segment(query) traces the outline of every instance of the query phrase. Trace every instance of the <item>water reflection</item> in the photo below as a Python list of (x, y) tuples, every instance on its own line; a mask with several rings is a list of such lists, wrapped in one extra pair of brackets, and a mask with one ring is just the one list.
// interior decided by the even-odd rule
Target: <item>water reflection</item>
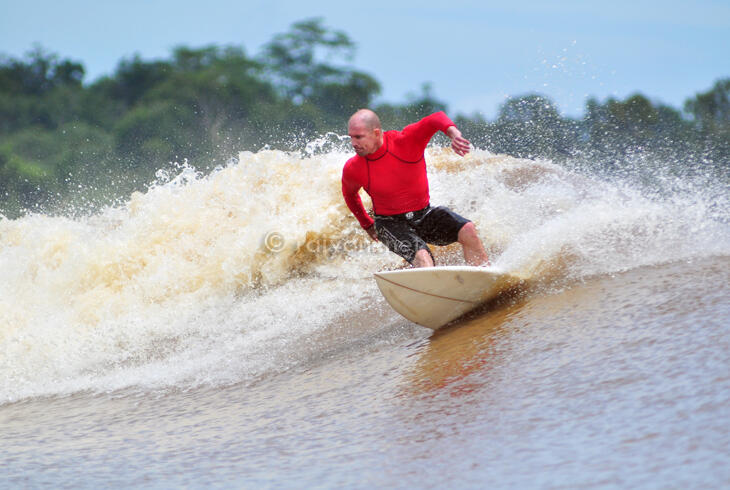
[[(459, 397), (473, 392), (489, 381), (489, 372), (494, 364), (499, 364), (507, 346), (505, 341), (510, 334), (508, 326), (525, 305), (525, 300), (503, 299), (499, 303), (490, 305), (488, 313), (476, 313), (444, 329), (434, 332), (429, 341), (415, 354), (419, 357), (406, 378), (407, 382), (403, 387), (404, 395), (430, 394), (435, 396), (439, 392), (445, 390), (453, 397)], [(480, 376), (470, 376), (477, 372)]]

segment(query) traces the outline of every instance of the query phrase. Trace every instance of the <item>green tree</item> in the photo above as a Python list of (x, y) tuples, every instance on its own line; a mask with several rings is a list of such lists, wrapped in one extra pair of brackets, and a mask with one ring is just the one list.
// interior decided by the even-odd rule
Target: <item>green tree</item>
[(572, 150), (572, 138), (570, 128), (560, 115), (554, 103), (547, 97), (537, 94), (530, 94), (509, 99), (501, 106), (497, 120), (491, 129), (490, 145), (495, 152), (506, 153), (521, 157), (546, 157), (553, 158), (569, 155)]
[(144, 96), (148, 91), (169, 78), (172, 74), (172, 68), (169, 62), (163, 61), (156, 61), (148, 62), (141, 59), (138, 54), (131, 59), (125, 59), (121, 61), (112, 80), (112, 83), (107, 84), (108, 96), (121, 101), (128, 107), (132, 106)]
[(29, 128), (15, 133), (5, 138), (0, 148), (0, 197), (3, 193), (14, 202), (14, 212), (41, 204), (45, 205), (56, 204), (73, 193), (80, 183), (93, 183), (100, 187), (104, 187), (104, 180), (98, 178), (108, 170), (113, 156), (112, 136), (101, 130), (82, 123), (70, 123), (53, 130), (38, 128)]
[(614, 159), (621, 159), (631, 155), (653, 154), (669, 156), (682, 146), (682, 141), (687, 139), (687, 128), (678, 111), (662, 104), (655, 105), (647, 98), (640, 94), (633, 94), (623, 101), (610, 98), (603, 105), (593, 98), (587, 101), (585, 123), (590, 142), (589, 146), (593, 154)]
[(313, 127), (321, 129), (331, 129), (331, 125), (341, 121), (342, 115), (370, 105), (374, 96), (380, 92), (380, 84), (369, 75), (346, 66), (333, 64), (331, 60), (350, 61), (355, 53), (355, 46), (351, 39), (343, 32), (330, 30), (323, 26), (320, 17), (295, 23), (288, 32), (275, 36), (273, 40), (265, 46), (261, 59), (268, 75), (283, 96), (295, 105), (312, 104), (321, 111), (321, 119), (314, 122)]
[(433, 92), (431, 83), (423, 83), (419, 94), (412, 93), (408, 94), (406, 104), (380, 104), (375, 109), (383, 123), (384, 127), (393, 129), (398, 128), (402, 128), (434, 112), (443, 111), (447, 111), (447, 106), (444, 102), (437, 99)]
[(717, 81), (711, 89), (687, 100), (684, 105), (685, 111), (691, 115), (693, 124), (699, 133), (698, 137), (704, 156), (727, 168), (730, 168), (730, 78), (725, 78)]
[(320, 85), (338, 81), (343, 74), (343, 70), (317, 60), (317, 50), (324, 50), (328, 59), (337, 58), (351, 59), (355, 48), (354, 44), (343, 31), (331, 31), (322, 26), (322, 18), (314, 18), (294, 23), (289, 32), (276, 35), (272, 41), (265, 46), (262, 59), (273, 79), (284, 95), (299, 105), (316, 92)]
[(208, 161), (219, 153), (240, 150), (242, 145), (260, 143), (259, 133), (266, 120), (279, 111), (270, 111), (277, 103), (274, 88), (260, 78), (260, 64), (246, 57), (241, 48), (221, 48), (212, 46), (195, 50), (183, 47), (175, 49), (166, 77), (146, 90), (131, 109), (120, 120), (115, 129), (120, 153), (129, 156), (139, 164), (145, 165), (152, 161), (188, 158), (192, 160), (205, 154)]
[(706, 92), (700, 93), (693, 98), (686, 101), (684, 106), (686, 111), (691, 114), (699, 128), (705, 131), (712, 131), (718, 129), (724, 129), (730, 126), (730, 78), (718, 80), (711, 89)]
[(26, 55), (25, 59), (0, 58), (0, 132), (7, 133), (36, 125), (48, 128), (54, 128), (73, 117), (77, 112), (77, 105), (83, 88), (81, 83), (84, 75), (84, 66), (67, 59), (60, 60), (57, 55), (46, 53), (41, 47), (37, 47)]
[(71, 86), (80, 87), (84, 76), (84, 69), (82, 65), (67, 59), (60, 61), (57, 55), (48, 53), (41, 47), (37, 46), (27, 54), (25, 60), (10, 58), (0, 58), (0, 92), (21, 95), (42, 95), (60, 86)]

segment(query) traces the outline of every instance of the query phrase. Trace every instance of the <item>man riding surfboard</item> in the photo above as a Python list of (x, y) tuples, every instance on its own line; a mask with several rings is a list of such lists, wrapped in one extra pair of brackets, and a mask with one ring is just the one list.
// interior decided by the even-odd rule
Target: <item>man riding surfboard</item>
[[(431, 207), (425, 159), (425, 149), (433, 135), (440, 130), (450, 137), (453, 149), (460, 157), (469, 152), (470, 145), (453, 122), (442, 112), (434, 113), (398, 131), (383, 131), (378, 115), (370, 109), (361, 109), (352, 115), (348, 124), (348, 132), (356, 155), (346, 162), (342, 175), (342, 192), (347, 205), (362, 227), (373, 240), (380, 241), (415, 267), (433, 267), (434, 260), (428, 244), (443, 245), (458, 242), (462, 245), (465, 262), (471, 265), (487, 265), (488, 257), (473, 223), (444, 206)], [(368, 215), (358, 194), (362, 187), (372, 198), (374, 219)]]

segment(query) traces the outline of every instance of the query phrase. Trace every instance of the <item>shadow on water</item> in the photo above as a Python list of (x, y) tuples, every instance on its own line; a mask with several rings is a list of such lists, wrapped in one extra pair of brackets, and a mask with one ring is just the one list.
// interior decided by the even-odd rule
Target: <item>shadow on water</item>
[[(419, 357), (410, 375), (411, 382), (410, 387), (414, 393), (435, 393), (452, 386), (456, 387), (449, 395), (456, 396), (473, 391), (477, 388), (474, 381), (466, 382), (465, 378), (476, 372), (489, 372), (490, 366), (500, 362), (500, 344), (510, 333), (506, 327), (528, 302), (523, 289), (519, 285), (509, 289), (493, 300), (488, 302), (445, 327), (434, 332), (425, 346), (419, 352)], [(478, 384), (486, 383), (486, 376), (481, 376)]]

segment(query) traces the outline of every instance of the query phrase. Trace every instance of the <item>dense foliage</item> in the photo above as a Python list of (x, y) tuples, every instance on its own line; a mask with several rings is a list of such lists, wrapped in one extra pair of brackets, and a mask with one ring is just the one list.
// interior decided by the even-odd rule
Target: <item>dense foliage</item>
[[(204, 170), (226, 161), (241, 150), (256, 150), (267, 147), (289, 150), (302, 149), (307, 142), (330, 131), (344, 134), (346, 117), (359, 107), (372, 107), (381, 86), (375, 78), (348, 65), (356, 47), (345, 33), (326, 29), (319, 18), (295, 23), (288, 32), (275, 36), (258, 57), (251, 57), (240, 47), (175, 48), (169, 60), (146, 61), (137, 56), (121, 61), (114, 73), (85, 86), (83, 65), (36, 48), (23, 59), (0, 58), (0, 213), (10, 218), (28, 210), (81, 209), (109, 203), (152, 181), (157, 170), (184, 160)], [(512, 98), (503, 105), (496, 120), (491, 123), (479, 116), (457, 116), (463, 132), (479, 147), (516, 156), (561, 159), (583, 158), (607, 167), (636, 154), (649, 155), (679, 161), (689, 159), (726, 170), (730, 163), (730, 79), (725, 79), (687, 101), (682, 111), (653, 102), (638, 93), (624, 100), (588, 101), (584, 118), (579, 120), (563, 117), (549, 99), (536, 93)], [(420, 95), (403, 104), (380, 104), (375, 107), (387, 127), (399, 127), (435, 110), (446, 109), (445, 104), (435, 98), (426, 83)]]

